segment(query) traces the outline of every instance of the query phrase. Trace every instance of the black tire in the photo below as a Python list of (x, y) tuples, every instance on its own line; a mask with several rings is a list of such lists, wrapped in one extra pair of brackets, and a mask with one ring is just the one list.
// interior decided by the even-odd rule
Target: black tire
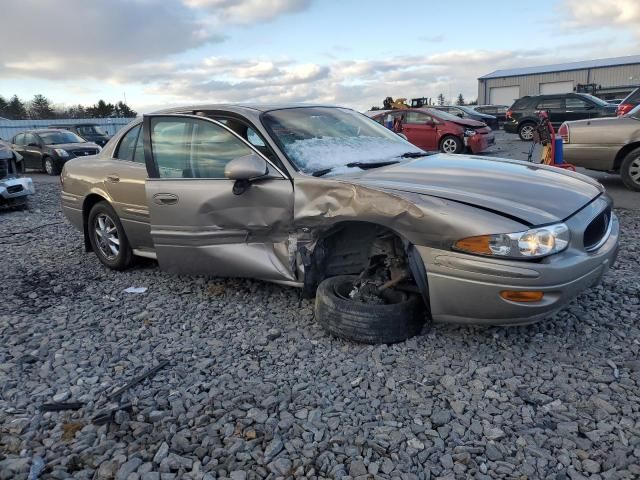
[(423, 300), (418, 295), (406, 295), (397, 303), (378, 305), (361, 303), (345, 298), (344, 291), (349, 291), (353, 282), (359, 277), (353, 276), (337, 276), (326, 279), (320, 283), (316, 293), (315, 308), (315, 316), (318, 323), (332, 335), (354, 341), (372, 344), (401, 342), (420, 333), (425, 321), (425, 312)]
[(44, 156), (42, 168), (43, 166), (43, 171), (49, 175), (54, 176), (59, 175), (61, 170), (59, 166), (56, 163), (51, 157), (45, 157)]
[(620, 175), (625, 186), (632, 191), (640, 191), (640, 148), (637, 148), (628, 153), (625, 157), (620, 168)]
[[(439, 150), (444, 153), (457, 154), (462, 153), (464, 149), (464, 145), (463, 141), (459, 138), (453, 135), (447, 135), (440, 139)], [(450, 148), (449, 145), (454, 145), (455, 143), (455, 148)]]
[(523, 122), (518, 128), (518, 135), (522, 141), (533, 141), (533, 133), (535, 129), (536, 124), (532, 122)]
[[(102, 201), (95, 204), (90, 211), (88, 218), (88, 234), (92, 249), (102, 264), (110, 268), (116, 270), (124, 270), (132, 265), (133, 255), (130, 245), (118, 216), (112, 207), (106, 201)], [(109, 242), (105, 243), (101, 243), (99, 239), (99, 235), (96, 230), (99, 226), (99, 221), (108, 218), (115, 229), (118, 242), (117, 254), (113, 254), (109, 249)], [(109, 251), (112, 255), (110, 256), (104, 251)]]

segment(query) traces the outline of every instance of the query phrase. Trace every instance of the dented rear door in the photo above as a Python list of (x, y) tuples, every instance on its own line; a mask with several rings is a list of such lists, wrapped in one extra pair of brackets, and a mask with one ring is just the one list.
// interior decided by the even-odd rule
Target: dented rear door
[(145, 159), (149, 176), (145, 188), (150, 214), (151, 234), (160, 266), (170, 272), (219, 276), (251, 277), (272, 280), (295, 280), (287, 253), (287, 237), (293, 214), (293, 190), (291, 181), (267, 160), (269, 172), (268, 177), (254, 182), (241, 194), (233, 194), (234, 181), (224, 177), (224, 166), (232, 159), (254, 152), (260, 154), (253, 147), (224, 125), (210, 119), (188, 115), (151, 115), (143, 117)]

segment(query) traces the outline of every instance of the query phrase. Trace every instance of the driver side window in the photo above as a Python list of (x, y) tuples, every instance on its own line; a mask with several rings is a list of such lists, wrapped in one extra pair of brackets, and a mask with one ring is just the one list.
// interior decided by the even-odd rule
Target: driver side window
[(154, 161), (158, 167), (159, 178), (226, 178), (224, 174), (225, 166), (233, 159), (253, 153), (251, 149), (239, 139), (227, 130), (205, 120), (186, 118), (154, 117), (150, 119), (151, 133), (151, 144)]

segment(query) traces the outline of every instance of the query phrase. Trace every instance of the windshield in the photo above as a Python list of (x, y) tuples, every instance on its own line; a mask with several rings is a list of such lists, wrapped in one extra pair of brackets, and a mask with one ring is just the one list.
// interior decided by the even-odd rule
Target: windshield
[(610, 105), (609, 103), (599, 98), (589, 94), (583, 94), (584, 97), (586, 97), (593, 102), (600, 106), (606, 106)]
[(38, 134), (46, 145), (50, 145), (72, 143), (85, 143), (85, 140), (75, 134), (71, 132), (43, 132)]
[(290, 161), (305, 173), (312, 173), (320, 170), (344, 166), (351, 163), (375, 163), (393, 160), (400, 160), (400, 156), (408, 152), (423, 153), (420, 149), (412, 145), (396, 134), (374, 121), (359, 113), (346, 109), (330, 107), (301, 107), (270, 111), (263, 116), (263, 121)]
[(442, 110), (434, 109), (428, 109), (429, 114), (433, 115), (434, 117), (447, 121), (458, 122), (462, 119), (458, 116), (454, 115)]
[(77, 131), (82, 135), (106, 135), (106, 133), (100, 126), (96, 125), (82, 125), (76, 127)]

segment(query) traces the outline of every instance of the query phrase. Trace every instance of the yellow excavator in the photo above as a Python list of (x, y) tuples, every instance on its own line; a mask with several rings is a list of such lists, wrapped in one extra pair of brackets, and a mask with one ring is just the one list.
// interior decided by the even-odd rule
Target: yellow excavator
[(386, 97), (383, 102), (383, 108), (386, 110), (402, 109), (406, 109), (410, 108), (406, 102), (407, 98), (399, 98), (395, 100), (391, 97)]

